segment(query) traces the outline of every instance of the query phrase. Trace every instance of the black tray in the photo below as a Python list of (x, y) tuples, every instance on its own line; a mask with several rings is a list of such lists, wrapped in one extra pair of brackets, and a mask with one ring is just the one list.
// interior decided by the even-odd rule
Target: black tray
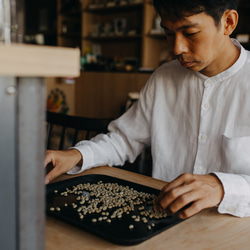
[[(59, 195), (66, 190), (65, 189), (81, 183), (97, 184), (100, 180), (104, 183), (118, 183), (119, 185), (126, 186), (140, 192), (144, 192), (157, 195), (159, 194), (160, 190), (155, 189), (120, 179), (105, 175), (86, 175), (78, 177), (47, 185), (47, 193), (46, 212), (50, 215), (87, 231), (116, 244), (123, 245), (133, 245), (144, 241), (184, 220), (179, 219), (177, 214), (160, 219), (148, 218), (148, 223), (136, 222), (132, 219), (132, 215), (140, 215), (139, 207), (142, 205), (135, 206), (135, 210), (129, 214), (125, 214), (120, 218), (114, 218), (110, 224), (105, 221), (98, 221), (94, 223), (92, 222), (92, 218), (98, 218), (97, 214), (86, 214), (83, 219), (80, 219), (77, 211), (71, 205), (72, 202), (77, 203), (76, 199), (77, 195), (73, 194), (66, 197)], [(50, 207), (60, 207), (60, 211), (51, 211)], [(150, 205), (145, 202), (144, 207), (148, 209), (152, 208), (152, 205)], [(130, 224), (134, 225), (133, 229), (128, 228)], [(155, 225), (148, 229), (148, 225), (152, 225), (152, 223)], [(64, 206), (65, 202), (69, 204), (67, 207)], [(58, 192), (54, 193), (56, 189)]]

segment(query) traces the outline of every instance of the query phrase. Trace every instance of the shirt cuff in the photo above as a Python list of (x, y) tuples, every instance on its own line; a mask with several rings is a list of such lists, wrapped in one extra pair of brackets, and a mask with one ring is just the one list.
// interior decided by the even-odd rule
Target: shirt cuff
[(83, 161), (81, 166), (75, 166), (75, 167), (66, 173), (70, 174), (78, 174), (86, 170), (91, 168), (94, 164), (94, 160), (93, 152), (89, 146), (87, 145), (81, 145), (80, 143), (73, 147), (71, 147), (77, 150), (81, 153)]
[(224, 189), (224, 196), (221, 202), (218, 207), (218, 212), (222, 214), (230, 214), (235, 216), (242, 217), (250, 216), (250, 188), (249, 184), (244, 177), (240, 175), (217, 172), (212, 173), (214, 174), (218, 177), (222, 184)]

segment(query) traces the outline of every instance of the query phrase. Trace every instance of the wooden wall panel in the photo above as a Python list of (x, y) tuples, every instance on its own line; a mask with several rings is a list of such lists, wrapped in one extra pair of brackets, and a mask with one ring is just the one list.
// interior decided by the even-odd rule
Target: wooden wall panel
[(143, 86), (145, 85), (146, 81), (150, 75), (149, 73), (132, 73), (88, 72), (83, 72), (76, 82), (75, 93), (75, 105), (76, 115), (90, 117), (110, 117), (115, 118), (120, 116), (126, 103), (128, 94), (130, 92), (140, 91)]

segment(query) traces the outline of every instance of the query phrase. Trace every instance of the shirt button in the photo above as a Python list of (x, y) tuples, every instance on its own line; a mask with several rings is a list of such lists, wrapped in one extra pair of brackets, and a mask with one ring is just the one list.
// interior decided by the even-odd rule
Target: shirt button
[(200, 140), (203, 142), (205, 142), (207, 139), (207, 135), (205, 134), (201, 134), (200, 136)]
[(196, 172), (195, 170), (195, 172), (198, 174), (202, 173), (203, 167), (199, 165), (195, 167)]
[(198, 166), (197, 169), (200, 173), (202, 170), (202, 166)]
[(210, 105), (209, 103), (206, 103), (203, 105), (204, 109), (207, 109), (205, 110), (209, 109)]
[(209, 88), (210, 87), (212, 82), (211, 81), (209, 78), (208, 80), (206, 80), (204, 84), (205, 88)]

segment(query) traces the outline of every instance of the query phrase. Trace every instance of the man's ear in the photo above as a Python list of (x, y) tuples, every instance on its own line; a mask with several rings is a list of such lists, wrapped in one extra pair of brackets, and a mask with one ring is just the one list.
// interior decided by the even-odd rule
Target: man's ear
[(234, 30), (236, 27), (238, 23), (238, 20), (239, 16), (237, 11), (232, 9), (233, 10), (227, 10), (224, 14), (222, 20), (223, 20), (224, 30), (224, 34), (227, 35), (231, 35)]

